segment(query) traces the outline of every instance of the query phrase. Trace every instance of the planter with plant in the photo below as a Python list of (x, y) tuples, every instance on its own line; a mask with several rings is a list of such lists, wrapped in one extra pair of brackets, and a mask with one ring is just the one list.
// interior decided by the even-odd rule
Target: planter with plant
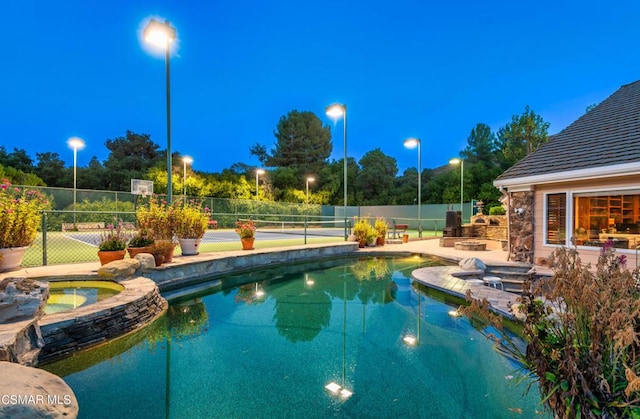
[(194, 201), (187, 201), (183, 206), (175, 208), (175, 216), (176, 234), (180, 243), (183, 255), (194, 255), (198, 254), (198, 246), (208, 227), (209, 217), (209, 209)]
[[(166, 262), (171, 262), (173, 253), (175, 246), (175, 244), (166, 240), (158, 240), (152, 245), (150, 253), (154, 256), (156, 266), (160, 266), (162, 264)], [(168, 259), (167, 255), (170, 255), (170, 258)]]
[(167, 240), (173, 242), (176, 231), (176, 207), (154, 195), (150, 197), (147, 203), (139, 206), (136, 212), (137, 219), (139, 228), (149, 232), (154, 240)]
[(131, 258), (135, 257), (138, 253), (151, 253), (151, 249), (153, 244), (154, 244), (154, 240), (149, 234), (142, 230), (139, 230), (135, 236), (131, 238), (128, 244), (127, 249), (128, 253)]
[(98, 245), (98, 256), (102, 265), (117, 260), (124, 259), (126, 252), (126, 248), (130, 237), (124, 228), (121, 220), (114, 225), (108, 225), (105, 230), (103, 230), (100, 237), (100, 241)]
[(48, 207), (48, 201), (40, 192), (13, 187), (7, 179), (3, 179), (0, 185), (0, 272), (19, 267), (25, 252), (35, 239), (41, 222), (42, 210)]
[(353, 233), (361, 248), (366, 246), (366, 245), (371, 239), (375, 240), (376, 235), (375, 231), (369, 222), (367, 218), (358, 217), (354, 217), (355, 222), (354, 223)]
[(376, 242), (377, 245), (383, 246), (385, 242), (386, 234), (387, 236), (388, 225), (384, 217), (377, 217), (374, 225), (374, 229), (377, 233)]
[(253, 220), (249, 219), (250, 220), (237, 220), (235, 229), (236, 233), (240, 236), (243, 248), (243, 250), (252, 250), (255, 248), (253, 246), (255, 238), (256, 226)]

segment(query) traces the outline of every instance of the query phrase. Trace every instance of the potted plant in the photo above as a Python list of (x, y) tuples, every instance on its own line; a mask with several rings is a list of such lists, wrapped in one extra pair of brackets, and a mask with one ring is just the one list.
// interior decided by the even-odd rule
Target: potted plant
[(173, 257), (173, 253), (177, 244), (174, 240), (176, 232), (176, 207), (168, 202), (153, 195), (146, 205), (140, 205), (136, 212), (139, 227), (149, 232), (156, 243), (159, 241), (164, 241), (170, 244), (170, 246), (163, 246), (167, 251), (164, 256), (164, 262), (171, 262)]
[(101, 232), (98, 255), (101, 265), (117, 260), (125, 259), (126, 249), (129, 239), (128, 233), (124, 230), (122, 221), (118, 221), (115, 226), (111, 224), (107, 225), (106, 229)]
[(138, 230), (135, 236), (132, 237), (128, 244), (127, 249), (130, 258), (132, 258), (136, 255), (140, 253), (151, 253), (151, 249), (153, 244), (154, 244), (154, 240), (149, 233), (143, 230)]
[(194, 255), (198, 254), (198, 246), (208, 227), (209, 217), (209, 209), (194, 201), (185, 202), (183, 206), (176, 208), (175, 213), (175, 218), (176, 234), (180, 243), (183, 255)]
[(175, 206), (168, 203), (164, 200), (159, 199), (157, 196), (152, 196), (146, 205), (141, 205), (137, 208), (136, 215), (139, 227), (149, 232), (155, 240), (166, 240), (173, 242), (176, 231), (176, 210)]
[(235, 231), (240, 236), (243, 248), (243, 250), (252, 250), (255, 248), (253, 246), (255, 238), (256, 226), (253, 220), (249, 219), (244, 221), (237, 219)]
[(366, 246), (366, 245), (374, 233), (374, 240), (375, 238), (375, 233), (367, 218), (358, 217), (354, 217), (355, 222), (354, 224), (353, 233), (358, 241), (361, 248)]
[(0, 186), (0, 272), (16, 268), (20, 266), (23, 256), (29, 245), (34, 241), (41, 222), (41, 212), (48, 206), (48, 202), (42, 194), (36, 191), (29, 190), (13, 187), (7, 179), (2, 179)]
[(164, 240), (155, 241), (151, 247), (150, 252), (154, 257), (156, 267), (159, 266), (163, 263), (172, 261), (166, 259), (166, 254), (172, 254), (174, 249), (174, 244), (168, 241)]
[(377, 217), (373, 227), (377, 233), (376, 244), (382, 246), (384, 245), (386, 236), (387, 235), (388, 225), (384, 217)]

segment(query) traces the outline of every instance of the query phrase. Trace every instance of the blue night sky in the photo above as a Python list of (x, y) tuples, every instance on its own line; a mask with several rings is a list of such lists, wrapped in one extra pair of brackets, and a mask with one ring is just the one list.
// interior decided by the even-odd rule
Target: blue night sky
[[(150, 54), (140, 42), (145, 18), (168, 18), (179, 34), (171, 58), (172, 123), (173, 151), (194, 157), (194, 169), (216, 173), (236, 162), (260, 165), (248, 150), (254, 143), (275, 146), (273, 132), (280, 117), (292, 110), (312, 111), (333, 127), (323, 110), (334, 101), (348, 104), (348, 155), (359, 160), (366, 152), (377, 148), (397, 159), (400, 172), (417, 165), (416, 151), (403, 148), (403, 140), (412, 136), (422, 138), (422, 168), (434, 168), (445, 164), (465, 147), (469, 132), (480, 121), (497, 130), (528, 105), (550, 123), (550, 135), (560, 131), (584, 112), (587, 106), (598, 103), (624, 84), (640, 79), (640, 24), (640, 1), (457, 1), (299, 1), (285, 0), (179, 1), (115, 0), (107, 2), (23, 0), (2, 2), (3, 25), (0, 106), (0, 143), (11, 153), (15, 147), (25, 149), (35, 162), (36, 153), (52, 151), (72, 166), (73, 154), (65, 142), (73, 135), (84, 139), (87, 147), (78, 153), (78, 166), (86, 166), (93, 155), (102, 161), (108, 156), (105, 140), (125, 135), (126, 130), (148, 134), (163, 150), (166, 146), (165, 71), (163, 53)], [(334, 159), (343, 157), (342, 120), (333, 129)]]

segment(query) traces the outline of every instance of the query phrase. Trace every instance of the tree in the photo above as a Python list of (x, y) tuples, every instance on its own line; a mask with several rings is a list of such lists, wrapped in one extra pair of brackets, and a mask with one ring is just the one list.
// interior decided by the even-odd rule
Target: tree
[[(463, 199), (466, 203), (472, 199), (482, 200), (488, 207), (498, 205), (499, 191), (493, 186), (492, 181), (503, 171), (498, 162), (503, 161), (502, 154), (498, 147), (496, 137), (491, 131), (490, 127), (483, 123), (478, 123), (471, 131), (467, 141), (467, 147), (462, 151), (461, 155), (464, 160), (464, 193)], [(458, 186), (460, 183), (459, 179), (462, 174), (460, 170), (455, 170)], [(459, 187), (456, 187), (458, 196), (460, 195)]]
[[(285, 116), (281, 117), (274, 132), (276, 139), (276, 144), (270, 155), (265, 159), (266, 166), (273, 167), (288, 167), (297, 169), (298, 173), (306, 172), (317, 173), (326, 162), (332, 150), (330, 126), (322, 124), (321, 120), (312, 112), (300, 112), (294, 110)], [(259, 151), (259, 146), (254, 146), (253, 151)]]
[(44, 181), (47, 186), (67, 187), (71, 186), (66, 181), (68, 177), (64, 162), (60, 157), (58, 153), (52, 152), (47, 152), (43, 153), (36, 153), (36, 157), (38, 162), (35, 168), (35, 173)]
[(255, 144), (249, 149), (250, 153), (250, 155), (256, 156), (262, 165), (265, 165), (267, 160), (269, 156), (268, 154), (265, 146), (257, 143)]
[(505, 159), (505, 164), (504, 169), (508, 168), (535, 150), (547, 141), (547, 131), (550, 124), (542, 119), (542, 117), (534, 113), (527, 104), (525, 111), (522, 115), (512, 115), (512, 121), (498, 131), (498, 143)]
[(358, 204), (363, 205), (390, 205), (395, 204), (394, 187), (394, 180), (398, 171), (396, 159), (386, 155), (378, 148), (366, 153), (359, 162), (360, 168), (360, 172), (356, 180), (356, 186), (358, 194)]
[(107, 174), (107, 178), (109, 189), (114, 190), (126, 191), (130, 189), (130, 182), (132, 178), (137, 179), (143, 178), (146, 172), (152, 167), (157, 164), (161, 164), (162, 160), (161, 156), (158, 151), (160, 147), (151, 141), (149, 134), (137, 134), (128, 130), (125, 136), (107, 140), (105, 145), (111, 152), (104, 164)]
[(33, 173), (34, 171), (33, 160), (29, 157), (24, 149), (13, 148), (15, 150), (11, 153), (7, 153), (5, 147), (0, 145), (0, 165), (7, 167), (11, 167), (15, 169), (19, 170), (25, 173)]

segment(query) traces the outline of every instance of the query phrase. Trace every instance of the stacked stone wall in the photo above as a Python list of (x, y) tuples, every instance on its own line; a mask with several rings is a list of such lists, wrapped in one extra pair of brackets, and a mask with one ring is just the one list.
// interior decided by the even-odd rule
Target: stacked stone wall
[(509, 193), (509, 218), (511, 227), (509, 240), (510, 246), (510, 260), (520, 262), (533, 263), (533, 256), (534, 252), (533, 248), (534, 240), (534, 193), (530, 191), (514, 192)]
[(73, 316), (63, 312), (43, 317), (40, 323), (40, 328), (45, 345), (41, 350), (38, 360), (40, 364), (50, 362), (63, 357), (73, 352), (94, 346), (136, 330), (150, 323), (166, 310), (167, 302), (159, 293), (158, 288), (152, 280), (140, 277), (120, 282), (126, 288), (120, 294), (94, 304), (74, 310)]

